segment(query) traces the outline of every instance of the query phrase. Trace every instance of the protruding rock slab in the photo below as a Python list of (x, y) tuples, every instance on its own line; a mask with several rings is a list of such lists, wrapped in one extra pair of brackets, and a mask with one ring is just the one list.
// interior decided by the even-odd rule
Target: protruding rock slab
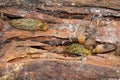
[(86, 64), (86, 62), (76, 61), (66, 61), (53, 59), (49, 60), (45, 59), (29, 59), (31, 60), (26, 60), (22, 62), (16, 63), (18, 62), (12, 63), (7, 64), (7, 70), (5, 71), (8, 71), (2, 78), (7, 75), (8, 76), (11, 78), (12, 77), (16, 80), (22, 80), (26, 79), (35, 80), (99, 80), (110, 79), (114, 79), (118, 80), (120, 78), (119, 74), (120, 75), (117, 70), (119, 69), (115, 68), (105, 67), (89, 64)]

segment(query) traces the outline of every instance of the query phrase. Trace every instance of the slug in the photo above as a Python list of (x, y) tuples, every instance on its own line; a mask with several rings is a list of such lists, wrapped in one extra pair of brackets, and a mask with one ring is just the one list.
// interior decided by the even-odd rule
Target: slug
[(9, 22), (11, 26), (19, 29), (27, 30), (34, 31), (38, 30), (45, 31), (48, 29), (48, 24), (45, 22), (38, 19), (37, 19), (23, 18), (21, 19), (14, 19), (10, 21)]
[(80, 56), (85, 55), (91, 55), (92, 53), (92, 51), (86, 48), (81, 44), (76, 44), (78, 43), (74, 44), (76, 43), (72, 44), (66, 47), (65, 52), (66, 52), (71, 55), (76, 55)]

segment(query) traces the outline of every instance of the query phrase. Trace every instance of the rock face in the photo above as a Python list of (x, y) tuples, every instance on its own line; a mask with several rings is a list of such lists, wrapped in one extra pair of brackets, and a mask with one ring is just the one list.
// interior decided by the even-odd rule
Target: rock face
[(46, 50), (31, 48), (27, 46), (33, 46), (35, 45), (44, 47), (49, 45), (37, 42), (33, 42), (29, 40), (25, 41), (13, 41), (10, 43), (4, 46), (5, 47), (1, 49), (1, 55), (0, 62), (1, 60), (0, 67), (0, 79), (3, 80), (10, 80), (8, 79), (17, 80), (22, 80), (26, 79), (35, 80), (57, 80), (63, 79), (64, 80), (71, 80), (75, 79), (84, 80), (90, 80), (107, 79), (119, 79), (120, 77), (120, 58), (109, 54), (99, 54), (95, 56), (91, 56), (84, 57), (81, 61), (80, 57), (66, 57), (60, 54), (53, 53)]
[[(0, 80), (119, 80), (120, 78), (120, 33), (119, 35), (120, 29), (120, 0), (63, 0), (8, 0), (0, 0)], [(24, 30), (17, 28), (15, 28), (8, 22), (14, 19), (17, 20), (22, 18), (23, 20), (28, 18), (42, 21), (48, 24), (44, 31), (39, 30), (32, 32), (31, 27), (27, 23), (28, 21), (25, 22), (25, 26), (27, 26), (31, 30)], [(77, 48), (79, 54), (83, 49), (87, 50), (90, 49), (90, 52), (96, 50), (95, 55), (88, 55), (84, 57), (78, 56), (74, 56), (66, 55), (70, 53), (65, 51), (66, 47), (71, 44), (77, 44), (83, 46), (78, 50)], [(75, 50), (72, 51), (73, 54), (76, 50), (75, 46), (71, 47)], [(34, 25), (35, 29), (39, 25)], [(20, 27), (23, 27), (23, 24), (20, 24)], [(84, 26), (85, 28), (80, 27)], [(14, 27), (18, 27), (18, 25)], [(21, 21), (18, 22), (21, 23)]]
[(22, 80), (26, 79), (31, 80), (54, 80), (52, 79), (57, 80), (61, 80), (59, 79), (65, 80), (69, 80), (67, 79), (72, 80), (76, 79), (83, 80), (94, 80), (92, 79), (96, 80), (101, 79), (99, 80), (106, 79), (119, 79), (119, 75), (117, 66), (112, 68), (103, 66), (104, 67), (98, 66), (100, 65), (95, 65), (89, 64), (86, 62), (82, 62), (78, 60), (79, 61), (67, 61), (52, 59), (53, 60), (47, 59), (29, 59), (31, 60), (26, 60), (22, 62), (12, 63), (7, 64), (6, 71), (9, 71), (4, 74), (4, 76), (1, 72), (2, 76), (1, 74), (1, 79), (5, 80), (4, 79), (5, 75), (7, 79), (7, 80), (12, 77), (13, 78), (16, 80)]
[[(117, 75), (117, 74), (115, 70), (110, 68), (104, 67), (100, 68), (102, 67), (86, 64), (79, 62), (81, 61), (72, 62), (74, 61), (68, 62), (66, 60), (66, 62), (54, 60), (52, 61), (53, 60), (47, 61), (43, 60), (39, 61), (38, 62), (33, 60), (34, 61), (29, 62), (31, 63), (26, 65), (25, 66), (23, 70), (25, 72), (29, 71), (28, 72), (29, 75), (29, 72), (33, 72), (33, 74), (36, 74), (37, 71), (36, 80), (42, 79), (40, 80), (47, 79), (54, 79), (59, 80), (61, 79), (66, 80), (70, 79), (68, 80), (78, 79), (82, 80), (85, 79), (83, 80), (92, 79), (90, 80), (95, 79), (99, 79), (110, 78), (114, 78), (118, 79), (120, 77), (115, 75)], [(35, 65), (37, 66), (32, 66)], [(42, 77), (37, 77), (40, 76)], [(113, 75), (110, 75), (111, 74)]]

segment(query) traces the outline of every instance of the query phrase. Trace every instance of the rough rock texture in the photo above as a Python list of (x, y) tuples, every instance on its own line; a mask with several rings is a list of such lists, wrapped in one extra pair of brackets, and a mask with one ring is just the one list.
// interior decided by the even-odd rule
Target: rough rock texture
[[(43, 60), (45, 59), (41, 60), (38, 59), (34, 60), (28, 60), (23, 63), (24, 62), (19, 62), (19, 64), (17, 63), (12, 63), (8, 65), (8, 68), (7, 66), (9, 73), (8, 72), (8, 76), (11, 71), (11, 74), (14, 74), (15, 80), (23, 80), (27, 78), (27, 79), (38, 80), (54, 80), (52, 79), (57, 80), (61, 80), (59, 79), (65, 80), (69, 80), (67, 79), (72, 80), (77, 79), (81, 80), (85, 79), (83, 80), (91, 80), (95, 79), (93, 80), (104, 79), (119, 79), (119, 74), (118, 74), (116, 69), (107, 67), (102, 67), (95, 65), (94, 65), (83, 63), (80, 61), (69, 61), (53, 60)], [(15, 76), (16, 75), (18, 76)]]
[[(0, 0), (0, 80), (119, 80), (120, 78), (120, 33), (119, 35), (120, 29), (120, 0)], [(109, 52), (103, 54), (103, 53), (84, 57), (76, 56), (71, 56), (64, 52), (65, 48), (70, 44), (75, 43), (79, 43), (78, 38), (79, 35), (76, 34), (81, 25), (86, 26), (86, 30), (82, 31), (83, 36), (86, 44), (81, 44), (86, 47), (86, 45), (94, 47), (98, 45), (105, 45), (104, 50)], [(19, 18), (32, 18), (39, 19), (48, 23), (49, 29), (46, 31), (35, 31), (33, 32), (19, 29), (12, 27), (8, 22), (13, 19), (17, 19)], [(109, 44), (115, 45), (114, 50), (110, 51), (111, 45), (106, 45)], [(81, 31), (78, 32), (81, 33)]]
[(5, 45), (3, 49), (1, 49), (1, 55), (0, 62), (1, 60), (0, 67), (0, 71), (1, 69), (0, 75), (1, 73), (1, 79), (3, 79), (3, 80), (7, 78), (7, 79), (11, 78), (17, 80), (31, 79), (34, 80), (52, 80), (50, 79), (59, 80), (61, 79), (66, 80), (70, 80), (77, 79), (83, 80), (87, 80), (110, 79), (119, 79), (120, 77), (120, 57), (118, 57), (108, 54), (110, 55), (104, 54), (99, 54), (95, 56), (90, 56), (84, 57), (81, 61), (81, 58), (79, 57), (64, 57), (63, 55), (57, 54), (44, 50), (28, 47), (31, 46), (39, 46), (46, 47), (50, 45), (34, 42), (28, 40), (26, 41), (17, 41), (19, 42), (11, 41), (13, 42), (6, 45)]

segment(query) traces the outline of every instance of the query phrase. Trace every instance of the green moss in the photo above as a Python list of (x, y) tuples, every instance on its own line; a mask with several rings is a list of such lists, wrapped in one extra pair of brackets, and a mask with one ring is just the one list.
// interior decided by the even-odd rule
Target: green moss
[(68, 46), (67, 46), (65, 50), (65, 52), (69, 53), (71, 55), (91, 55), (92, 53), (92, 51), (84, 47), (83, 45), (79, 44), (72, 44)]
[(36, 30), (40, 30), (44, 31), (48, 29), (48, 24), (47, 23), (42, 21), (38, 19), (22, 18), (24, 19), (14, 19), (10, 21), (10, 25), (16, 28), (27, 30), (35, 31)]

